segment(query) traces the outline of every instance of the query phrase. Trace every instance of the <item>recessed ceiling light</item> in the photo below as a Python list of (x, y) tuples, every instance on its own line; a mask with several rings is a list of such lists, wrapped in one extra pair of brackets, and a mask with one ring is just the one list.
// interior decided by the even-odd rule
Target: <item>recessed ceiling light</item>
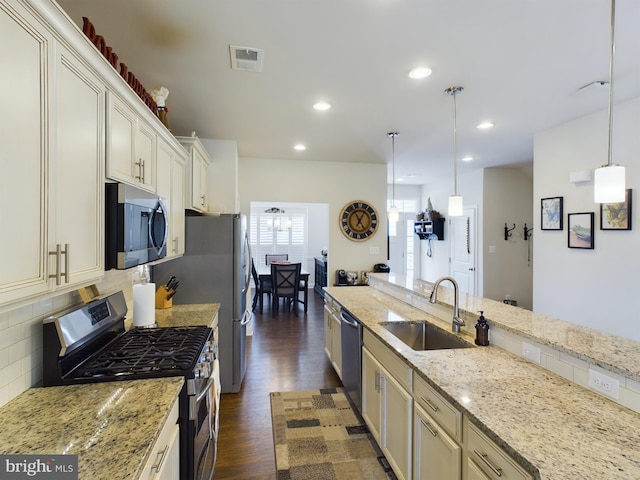
[(302, 151), (306, 150), (306, 146), (302, 144), (298, 144), (294, 146), (294, 149), (298, 151)]
[(332, 105), (327, 102), (321, 101), (316, 103), (313, 106), (314, 109), (321, 111), (325, 111), (330, 109)]
[(483, 122), (477, 125), (476, 128), (481, 129), (488, 129), (494, 127), (494, 123), (490, 122), (486, 121), (488, 122)]
[(461, 158), (461, 160), (465, 162), (469, 162), (473, 160), (475, 158), (472, 156), (468, 155)]
[(418, 66), (420, 67), (416, 67), (409, 72), (409, 77), (413, 79), (422, 79), (427, 77), (431, 75), (432, 71), (431, 69), (425, 66)]

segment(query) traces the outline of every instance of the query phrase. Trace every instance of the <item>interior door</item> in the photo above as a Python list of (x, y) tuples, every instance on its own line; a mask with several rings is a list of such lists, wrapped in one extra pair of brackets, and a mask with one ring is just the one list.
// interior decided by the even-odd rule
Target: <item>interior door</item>
[(476, 276), (477, 272), (476, 263), (477, 238), (476, 223), (476, 207), (465, 207), (461, 217), (450, 217), (451, 241), (451, 276), (455, 279), (459, 286), (461, 292), (468, 293), (472, 295), (476, 295)]

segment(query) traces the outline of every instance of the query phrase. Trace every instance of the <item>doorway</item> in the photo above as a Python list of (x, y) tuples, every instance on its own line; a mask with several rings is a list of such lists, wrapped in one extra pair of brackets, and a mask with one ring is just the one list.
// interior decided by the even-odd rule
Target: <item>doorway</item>
[(392, 273), (416, 277), (419, 267), (419, 260), (417, 238), (414, 232), (415, 213), (413, 211), (409, 212), (400, 211), (398, 222), (389, 222), (389, 265)]

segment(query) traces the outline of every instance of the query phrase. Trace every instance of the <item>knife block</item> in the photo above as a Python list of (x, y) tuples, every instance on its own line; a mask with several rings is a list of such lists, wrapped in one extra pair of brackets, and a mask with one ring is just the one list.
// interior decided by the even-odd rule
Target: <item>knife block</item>
[(155, 309), (166, 309), (172, 307), (172, 302), (173, 290), (168, 290), (165, 285), (161, 285), (157, 290), (155, 296)]

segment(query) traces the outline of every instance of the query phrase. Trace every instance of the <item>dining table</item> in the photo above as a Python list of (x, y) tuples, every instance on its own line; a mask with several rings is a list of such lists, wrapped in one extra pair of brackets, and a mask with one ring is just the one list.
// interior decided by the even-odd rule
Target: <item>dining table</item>
[[(304, 312), (307, 312), (308, 302), (308, 292), (309, 272), (302, 268), (300, 274), (300, 279), (303, 284), (304, 300), (303, 302), (304, 306)], [(259, 265), (257, 269), (259, 280), (261, 282), (264, 280), (271, 280), (271, 265)]]

